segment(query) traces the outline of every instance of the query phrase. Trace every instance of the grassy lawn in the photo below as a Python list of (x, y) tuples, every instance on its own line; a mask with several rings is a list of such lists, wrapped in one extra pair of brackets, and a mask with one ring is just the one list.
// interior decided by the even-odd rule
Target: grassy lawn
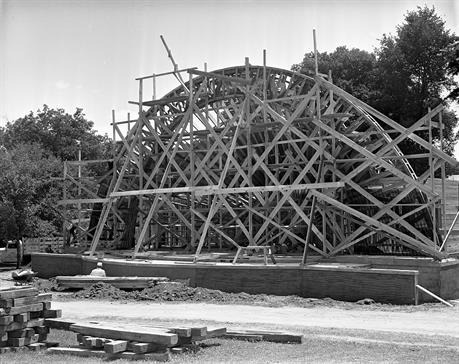
[[(261, 342), (253, 343), (242, 341), (219, 339), (208, 340), (202, 344), (202, 348), (199, 352), (173, 355), (170, 362), (179, 364), (192, 363), (247, 363), (251, 364), (260, 363), (450, 363), (457, 362), (459, 355), (459, 348), (444, 347), (438, 346), (430, 347), (423, 345), (398, 345), (392, 342), (359, 342), (331, 340), (321, 337), (308, 336), (306, 342), (302, 345)], [(75, 357), (64, 355), (48, 355), (43, 352), (24, 352), (20, 353), (9, 353), (0, 355), (0, 363), (17, 364), (28, 363), (41, 364), (64, 363), (103, 363), (107, 360)], [(58, 341), (63, 346), (72, 346), (76, 344), (76, 333), (52, 330), (49, 336), (49, 341)], [(110, 363), (126, 363), (126, 360), (114, 360)]]

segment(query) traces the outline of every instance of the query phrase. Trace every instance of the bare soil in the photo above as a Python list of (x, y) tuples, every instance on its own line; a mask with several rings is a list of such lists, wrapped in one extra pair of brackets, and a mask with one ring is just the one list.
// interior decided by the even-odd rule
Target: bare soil
[[(62, 309), (64, 318), (73, 319), (77, 321), (98, 321), (125, 322), (142, 324), (157, 323), (220, 325), (230, 328), (243, 328), (292, 331), (302, 333), (313, 341), (317, 338), (332, 345), (337, 342), (378, 347), (385, 345), (392, 349), (410, 348), (414, 345), (423, 350), (436, 350), (443, 353), (456, 351), (459, 358), (459, 301), (450, 301), (455, 305), (452, 309), (439, 303), (414, 306), (385, 305), (366, 300), (361, 303), (336, 301), (328, 298), (322, 299), (304, 298), (293, 296), (250, 295), (245, 293), (230, 293), (187, 286), (185, 282), (161, 284), (139, 291), (125, 292), (107, 284), (99, 283), (85, 290), (74, 292), (54, 292), (56, 286), (54, 281), (36, 280), (33, 284), (43, 291), (53, 291), (53, 307)], [(11, 272), (0, 272), (0, 287), (12, 285)]]

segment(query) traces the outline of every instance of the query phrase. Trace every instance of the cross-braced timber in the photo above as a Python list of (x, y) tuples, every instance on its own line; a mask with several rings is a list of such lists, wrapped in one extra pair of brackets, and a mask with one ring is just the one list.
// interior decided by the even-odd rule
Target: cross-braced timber
[[(326, 257), (344, 253), (366, 253), (424, 255), (440, 259), (446, 255), (441, 250), (445, 228), (440, 207), (441, 193), (434, 192), (432, 178), (440, 169), (444, 179), (444, 163), (457, 164), (456, 160), (432, 144), (431, 127), (442, 127), (441, 104), (407, 129), (320, 76), (313, 78), (291, 71), (247, 64), (211, 72), (199, 71), (195, 68), (173, 71), (181, 85), (160, 99), (143, 100), (143, 86), (148, 77), (139, 78), (139, 118), (129, 121), (129, 130), (124, 136), (120, 127), (128, 122), (113, 122), (114, 134), (119, 140), (114, 147), (114, 169), (106, 175), (103, 194), (94, 193), (86, 199), (78, 199), (79, 204), (99, 204), (96, 222), (90, 232), (90, 252), (94, 254), (106, 227), (123, 226), (117, 241), (133, 248), (134, 258), (144, 246), (179, 245), (195, 253), (197, 260), (203, 247), (233, 247), (280, 244), (299, 249)], [(430, 167), (421, 176), (416, 176), (408, 161), (415, 158), (428, 158)], [(398, 145), (408, 138), (425, 152), (415, 155), (403, 155)], [(429, 130), (430, 140), (426, 141), (415, 133)], [(181, 76), (188, 72), (187, 82)]]

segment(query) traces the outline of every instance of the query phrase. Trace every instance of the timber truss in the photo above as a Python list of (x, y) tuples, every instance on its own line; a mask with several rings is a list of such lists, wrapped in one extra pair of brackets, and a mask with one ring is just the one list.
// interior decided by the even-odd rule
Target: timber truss
[[(433, 127), (442, 127), (441, 114), (442, 106), (438, 106), (407, 129), (333, 84), (327, 76), (311, 77), (283, 69), (249, 65), (247, 61), (245, 66), (233, 67), (213, 72), (205, 72), (194, 69), (172, 71), (181, 85), (160, 99), (142, 100), (144, 82), (151, 78), (154, 83), (158, 75), (139, 78), (139, 116), (137, 120), (112, 123), (115, 137), (113, 168), (99, 184), (99, 191), (62, 203), (95, 206), (86, 235), (90, 242), (90, 252), (94, 255), (105, 230), (118, 226), (121, 232), (113, 236), (122, 246), (134, 248), (134, 257), (145, 247), (180, 245), (195, 253), (197, 260), (203, 247), (244, 246), (283, 244), (291, 249), (308, 247), (310, 253), (326, 257), (344, 253), (365, 253), (423, 255), (440, 259), (445, 256), (441, 250), (443, 225), (439, 194), (434, 191), (431, 177), (440, 169), (444, 178), (444, 163), (457, 164), (456, 160), (415, 133), (422, 130), (431, 132)], [(423, 175), (416, 176), (409, 162), (410, 158), (428, 158), (430, 167)], [(404, 156), (398, 146), (406, 138), (417, 144), (424, 153)], [(125, 134), (121, 130), (127, 123), (129, 127)]]

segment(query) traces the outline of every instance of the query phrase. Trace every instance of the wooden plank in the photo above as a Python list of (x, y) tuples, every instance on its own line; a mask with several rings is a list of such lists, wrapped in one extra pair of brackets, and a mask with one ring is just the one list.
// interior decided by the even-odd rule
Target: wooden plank
[(131, 351), (137, 354), (142, 354), (150, 352), (156, 352), (160, 351), (163, 352), (167, 349), (166, 348), (165, 346), (153, 343), (152, 343), (151, 343), (129, 342), (127, 350)]
[(297, 190), (317, 188), (336, 188), (344, 186), (337, 182), (329, 182), (322, 185), (310, 184), (305, 184), (293, 186), (289, 185), (281, 186), (264, 186), (260, 187), (256, 186), (251, 187), (229, 188), (220, 187), (217, 185), (209, 186), (205, 186), (165, 188), (148, 189), (127, 191), (114, 192), (110, 194), (111, 198), (125, 197), (143, 195), (175, 194), (194, 193), (197, 195), (202, 196), (228, 193), (229, 194), (244, 194), (248, 192), (266, 192), (288, 190)]
[(13, 317), (14, 322), (23, 323), (25, 323), (30, 320), (30, 312), (25, 312), (20, 314), (14, 315), (14, 319)]
[(276, 331), (261, 330), (239, 329), (230, 329), (225, 336), (226, 337), (229, 335), (241, 335), (242, 337), (245, 335), (257, 335), (261, 336), (264, 341), (276, 342), (285, 343), (304, 343), (304, 336), (301, 334), (292, 333), (288, 332)]
[(218, 79), (224, 81), (233, 83), (237, 83), (243, 85), (249, 85), (253, 83), (255, 81), (248, 79), (244, 79), (236, 77), (227, 76), (211, 72), (207, 72), (201, 71), (194, 69), (189, 69), (188, 72), (192, 74), (193, 74), (210, 78)]
[(47, 344), (48, 343), (39, 342), (37, 343), (33, 343), (28, 345), (28, 349), (32, 351), (35, 351), (44, 350), (48, 347)]
[(60, 330), (70, 331), (70, 329), (71, 325), (76, 324), (74, 320), (65, 319), (61, 318), (46, 318), (44, 321), (44, 325), (50, 328)]
[(46, 326), (37, 326), (32, 329), (36, 332), (34, 333), (41, 334), (48, 334), (50, 330), (50, 328)]
[(0, 290), (0, 299), (4, 300), (5, 299), (24, 297), (31, 296), (35, 296), (39, 293), (37, 289), (33, 288), (9, 288), (4, 290)]
[(39, 294), (36, 296), (31, 296), (18, 298), (14, 298), (12, 299), (14, 307), (15, 306), (28, 305), (52, 300), (52, 294), (48, 293), (44, 293), (46, 294)]
[(225, 338), (237, 340), (242, 340), (252, 342), (262, 341), (263, 340), (263, 336), (262, 335), (252, 334), (232, 333), (228, 333), (222, 336)]
[(13, 306), (13, 299), (9, 298), (11, 299), (1, 299), (0, 302), (0, 308), (8, 308)]
[(0, 333), (1, 333), (29, 328), (37, 326), (43, 326), (44, 322), (44, 319), (40, 318), (41, 319), (34, 319), (24, 323), (13, 322), (8, 325), (4, 326), (0, 326)]
[(42, 317), (45, 318), (60, 318), (62, 315), (62, 310), (60, 309), (52, 309), (50, 310), (43, 310), (42, 313)]
[(0, 326), (4, 326), (8, 325), (14, 321), (14, 317), (11, 315), (7, 316), (1, 316), (0, 319)]
[(31, 337), (35, 334), (36, 334), (35, 330), (32, 328), (25, 328), (25, 329), (10, 331), (7, 333), (8, 337), (12, 338)]
[(191, 330), (191, 336), (194, 337), (198, 336), (199, 337), (203, 336), (207, 336), (207, 327), (205, 326), (201, 327), (192, 327)]
[(83, 348), (79, 348), (59, 347), (55, 347), (51, 348), (48, 348), (46, 351), (47, 354), (70, 355), (81, 357), (85, 357), (104, 358), (106, 357), (106, 353), (104, 351), (98, 350), (94, 350)]
[(28, 345), (35, 343), (39, 341), (39, 335), (37, 334), (35, 334), (30, 337), (10, 338), (8, 340), (8, 345), (15, 347), (23, 346)]
[(26, 305), (20, 306), (15, 306), (8, 309), (9, 311), (7, 312), (11, 315), (16, 315), (22, 313), (31, 312), (42, 311), (43, 307), (43, 304), (41, 303), (37, 303), (35, 304)]
[(76, 332), (91, 336), (104, 337), (112, 339), (133, 341), (142, 342), (151, 342), (165, 345), (166, 346), (172, 346), (178, 343), (178, 335), (164, 330), (137, 326), (133, 327), (119, 326), (110, 326), (95, 324), (74, 324), (70, 326), (70, 330)]
[(227, 331), (226, 327), (217, 327), (207, 326), (206, 335), (202, 336), (193, 336), (189, 338), (181, 338), (180, 344), (188, 344), (193, 342), (198, 341), (206, 340), (211, 338), (218, 337), (225, 335)]
[(59, 206), (64, 205), (69, 205), (84, 204), (103, 203), (107, 202), (110, 199), (106, 198), (94, 198), (90, 199), (71, 199), (59, 200), (58, 203)]
[(126, 350), (128, 345), (128, 341), (122, 340), (114, 340), (109, 342), (105, 343), (104, 347), (104, 351), (109, 354), (112, 354), (122, 352)]
[[(74, 348), (55, 347), (49, 348), (46, 352), (50, 354), (66, 355), (70, 355), (82, 357), (107, 358), (107, 355), (104, 351), (80, 348)], [(139, 354), (127, 352), (119, 353), (110, 355), (110, 359), (117, 359), (140, 360), (144, 360), (165, 362), (170, 360), (170, 353), (167, 351), (160, 353), (153, 353)]]

